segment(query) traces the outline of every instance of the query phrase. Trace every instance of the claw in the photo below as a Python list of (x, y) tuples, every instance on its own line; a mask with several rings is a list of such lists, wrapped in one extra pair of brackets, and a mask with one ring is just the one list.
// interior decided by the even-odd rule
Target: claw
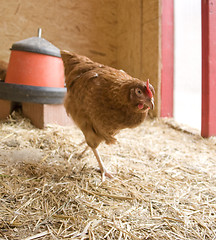
[(97, 150), (93, 148), (92, 149), (97, 160), (99, 165), (101, 174), (102, 182), (104, 182), (106, 177), (113, 178), (113, 175), (107, 171), (107, 170)]
[(106, 168), (105, 170), (104, 168), (105, 171), (101, 172), (102, 183), (103, 182), (104, 182), (106, 178), (107, 177), (111, 179), (113, 178), (113, 175), (111, 173), (107, 172)]

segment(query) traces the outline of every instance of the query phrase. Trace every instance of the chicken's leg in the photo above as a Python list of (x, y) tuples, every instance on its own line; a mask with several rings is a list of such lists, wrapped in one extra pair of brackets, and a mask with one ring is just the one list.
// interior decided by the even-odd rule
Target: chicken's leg
[(99, 154), (99, 153), (96, 148), (92, 148), (92, 149), (97, 160), (100, 168), (102, 178), (102, 182), (104, 181), (106, 176), (110, 178), (113, 178), (112, 174), (109, 173), (106, 168)]

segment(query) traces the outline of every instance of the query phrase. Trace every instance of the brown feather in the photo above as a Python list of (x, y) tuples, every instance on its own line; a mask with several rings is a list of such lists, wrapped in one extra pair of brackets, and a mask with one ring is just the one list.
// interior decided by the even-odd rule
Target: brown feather
[(115, 141), (114, 135), (120, 130), (124, 128), (133, 128), (140, 124), (145, 118), (147, 114), (147, 111), (141, 112), (135, 111), (134, 106), (131, 106), (129, 96), (131, 87), (137, 87), (145, 85), (140, 79), (133, 78), (124, 72), (92, 61), (88, 58), (63, 51), (61, 53), (65, 68), (65, 73), (67, 90), (67, 94), (65, 100), (65, 107), (67, 112), (73, 119), (83, 132), (86, 138), (88, 145), (96, 147), (104, 140), (108, 143), (114, 143)]

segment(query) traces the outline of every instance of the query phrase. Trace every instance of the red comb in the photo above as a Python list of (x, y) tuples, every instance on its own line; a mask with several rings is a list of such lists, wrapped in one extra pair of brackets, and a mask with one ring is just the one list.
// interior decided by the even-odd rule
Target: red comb
[(146, 86), (147, 88), (147, 93), (150, 98), (154, 97), (153, 96), (153, 95), (149, 87), (149, 80), (148, 78)]

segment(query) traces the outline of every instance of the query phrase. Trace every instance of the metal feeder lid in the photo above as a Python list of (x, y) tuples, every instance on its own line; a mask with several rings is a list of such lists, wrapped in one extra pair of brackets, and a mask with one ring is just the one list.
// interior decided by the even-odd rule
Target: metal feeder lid
[(38, 37), (33, 37), (16, 42), (13, 44), (11, 49), (9, 50), (14, 50), (31, 52), (36, 53), (48, 55), (57, 57), (61, 57), (60, 50), (60, 49), (56, 47), (51, 43), (43, 38), (41, 38), (41, 33), (42, 31), (40, 27), (38, 30)]

